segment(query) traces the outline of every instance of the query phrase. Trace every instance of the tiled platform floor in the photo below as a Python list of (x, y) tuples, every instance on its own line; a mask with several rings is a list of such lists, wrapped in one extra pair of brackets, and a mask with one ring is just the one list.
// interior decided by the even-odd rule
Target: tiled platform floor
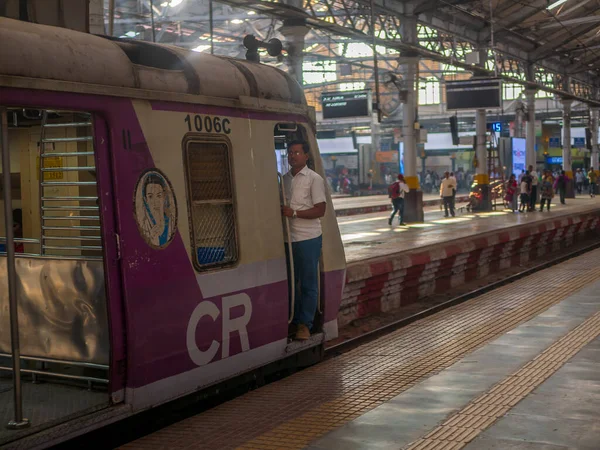
[[(351, 449), (356, 448), (404, 448), (433, 432), (454, 412), (458, 412), (523, 366), (569, 333), (580, 333), (577, 328), (600, 309), (600, 296), (596, 295), (600, 285), (600, 249), (535, 274), (429, 317), (354, 350), (193, 417), (127, 445), (126, 449), (281, 448)], [(564, 359), (573, 348), (586, 343), (573, 338), (552, 354)], [(593, 339), (600, 331), (600, 320), (587, 324), (585, 339)], [(550, 360), (538, 370), (558, 370), (558, 363)], [(451, 448), (456, 442), (450, 441), (445, 448)]]
[(363, 215), (337, 218), (344, 245), (347, 263), (351, 263), (367, 259), (385, 256), (421, 247), (425, 247), (480, 234), (528, 224), (532, 224), (551, 219), (563, 218), (575, 214), (600, 210), (600, 196), (593, 199), (582, 196), (575, 199), (567, 199), (567, 205), (553, 205), (550, 212), (513, 213), (509, 211), (471, 214), (459, 212), (455, 218), (444, 218), (439, 208), (430, 208), (425, 214), (425, 222), (400, 227), (395, 220), (393, 228), (388, 225), (389, 213), (375, 213)]

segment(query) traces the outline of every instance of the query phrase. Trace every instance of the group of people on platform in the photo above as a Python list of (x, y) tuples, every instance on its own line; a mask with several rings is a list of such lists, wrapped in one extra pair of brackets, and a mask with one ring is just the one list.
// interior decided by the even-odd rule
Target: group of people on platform
[[(420, 181), (423, 188), (423, 192), (429, 194), (434, 192), (439, 189), (445, 178), (445, 173), (442, 177), (434, 170), (427, 170), (427, 171), (419, 173)], [(462, 168), (459, 168), (456, 172), (452, 174), (456, 182), (455, 186), (455, 190), (468, 190), (472, 184), (474, 179), (474, 172), (470, 171), (466, 171)]]
[[(392, 199), (393, 212), (387, 222), (391, 226), (397, 213), (400, 226), (405, 225), (404, 220), (404, 202), (405, 196), (409, 191), (409, 187), (406, 183), (403, 175), (399, 173), (397, 181), (391, 184), (388, 188), (389, 197)], [(444, 177), (440, 183), (440, 197), (442, 198), (445, 212), (445, 217), (455, 217), (455, 202), (458, 183), (455, 174), (450, 172), (445, 172)]]
[[(551, 201), (558, 192), (561, 204), (565, 204), (566, 191), (570, 180), (565, 171), (553, 172), (550, 170), (545, 170), (540, 174), (534, 170), (533, 166), (529, 166), (528, 170), (521, 173), (518, 179), (513, 173), (506, 183), (504, 200), (506, 207), (514, 211), (519, 210), (519, 212), (534, 211), (536, 207), (537, 196), (539, 187), (540, 193), (540, 211), (543, 211), (545, 206), (550, 210)], [(577, 169), (575, 176), (576, 187), (579, 194), (583, 193), (583, 188), (584, 184), (588, 185), (590, 197), (595, 197), (596, 193), (598, 173), (593, 169), (586, 173), (583, 169)], [(517, 209), (517, 201), (520, 200), (520, 204)], [(584, 183), (584, 177), (588, 182)]]

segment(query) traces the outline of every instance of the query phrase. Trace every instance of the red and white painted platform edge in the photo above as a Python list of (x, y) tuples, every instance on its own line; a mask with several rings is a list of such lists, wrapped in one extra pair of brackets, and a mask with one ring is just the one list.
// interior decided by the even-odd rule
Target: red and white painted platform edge
[(343, 326), (356, 319), (379, 313), (393, 310), (438, 293), (447, 292), (452, 288), (507, 268), (520, 265), (543, 258), (548, 254), (566, 248), (583, 239), (600, 239), (600, 208), (593, 207), (585, 211), (566, 211), (562, 214), (532, 223), (515, 225), (505, 228), (434, 244), (407, 251), (403, 251), (352, 263), (347, 266), (346, 281), (337, 324)]

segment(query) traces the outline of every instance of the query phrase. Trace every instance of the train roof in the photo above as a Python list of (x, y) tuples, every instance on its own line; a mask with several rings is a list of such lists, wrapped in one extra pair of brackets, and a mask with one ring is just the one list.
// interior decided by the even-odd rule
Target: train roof
[(303, 91), (297, 82), (283, 71), (269, 66), (242, 60), (195, 52), (172, 46), (155, 44), (142, 41), (112, 38), (83, 33), (67, 29), (24, 22), (0, 17), (0, 75), (100, 85), (110, 88), (134, 88), (164, 93), (197, 95), (235, 100), (246, 97), (285, 102), (297, 105), (306, 105)]

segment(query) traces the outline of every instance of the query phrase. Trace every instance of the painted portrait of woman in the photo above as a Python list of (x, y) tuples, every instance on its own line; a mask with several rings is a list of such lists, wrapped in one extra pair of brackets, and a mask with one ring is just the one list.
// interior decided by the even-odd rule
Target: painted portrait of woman
[(172, 188), (166, 177), (156, 170), (152, 170), (144, 173), (138, 182), (136, 190), (136, 218), (140, 232), (148, 244), (155, 248), (164, 248), (169, 244), (175, 233), (177, 225), (177, 210), (176, 203)]

